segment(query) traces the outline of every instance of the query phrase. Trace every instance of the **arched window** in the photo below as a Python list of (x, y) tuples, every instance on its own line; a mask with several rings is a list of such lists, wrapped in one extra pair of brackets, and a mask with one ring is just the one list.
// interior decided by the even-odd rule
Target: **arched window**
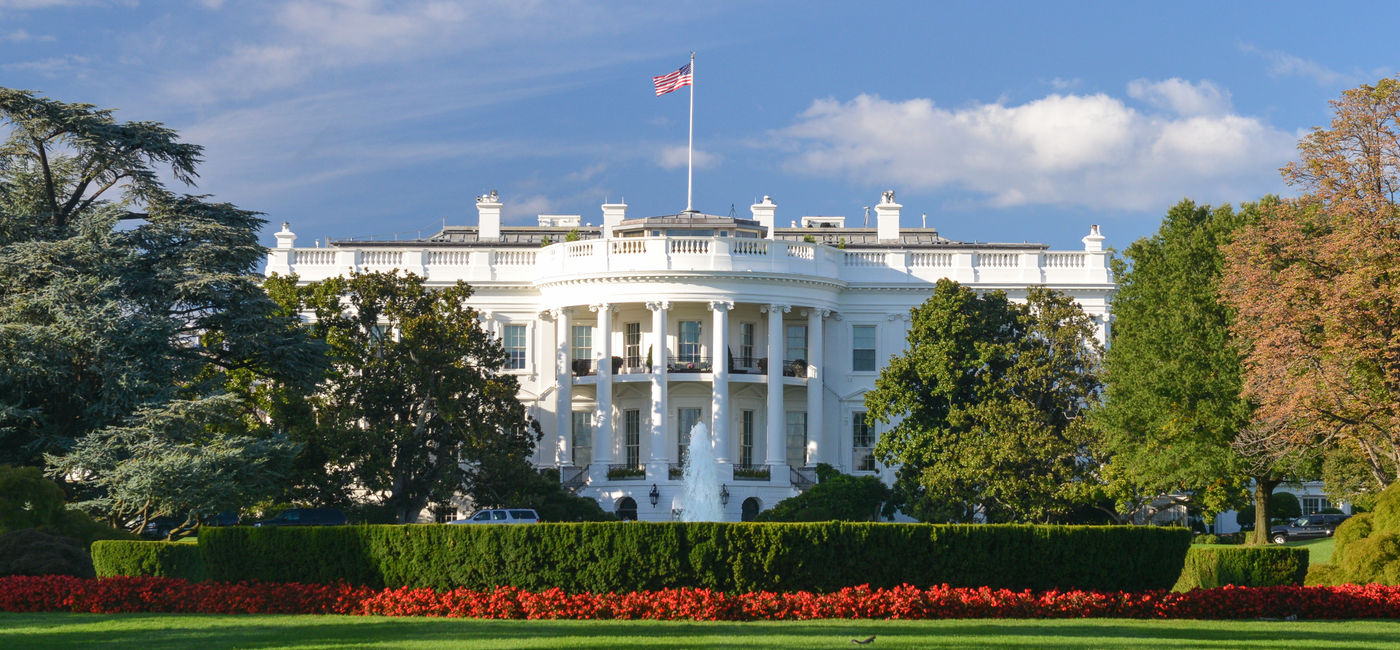
[(623, 497), (616, 502), (616, 508), (615, 513), (621, 519), (635, 521), (638, 517), (637, 503), (630, 497)]
[(753, 520), (761, 509), (761, 502), (755, 497), (749, 497), (742, 502), (741, 511), (741, 521), (747, 522)]

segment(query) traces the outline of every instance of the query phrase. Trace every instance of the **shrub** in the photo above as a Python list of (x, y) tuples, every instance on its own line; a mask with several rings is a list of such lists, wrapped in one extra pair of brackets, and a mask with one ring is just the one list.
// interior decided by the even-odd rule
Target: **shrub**
[(0, 534), (0, 576), (33, 576), (60, 575), (87, 578), (94, 577), (93, 561), (82, 543), (71, 538), (50, 534), (35, 528), (27, 528)]
[(1340, 578), (1340, 572), (1338, 568), (1330, 564), (1319, 563), (1310, 565), (1304, 581), (1304, 586), (1330, 586), (1342, 584)]
[(1199, 588), (1208, 589), (1228, 585), (1259, 587), (1285, 585), (1301, 585), (1308, 571), (1308, 550), (1300, 548), (1276, 547), (1241, 547), (1216, 549), (1192, 548), (1187, 554), (1183, 569), (1173, 591), (1186, 591)]
[(1395, 483), (1376, 496), (1372, 512), (1352, 516), (1335, 530), (1336, 543), (1331, 562), (1336, 568), (1333, 576), (1336, 582), (1344, 583), (1400, 585), (1400, 483)]
[(1109, 589), (1166, 589), (1178, 578), (1190, 539), (1189, 530), (1151, 527), (1112, 527), (834, 523), (806, 524), (662, 523), (584, 523), (517, 526), (380, 526), (281, 528), (220, 528), (201, 531), (200, 548), (213, 580), (337, 583), (371, 586), (484, 589), (505, 585), (534, 590), (557, 587), (567, 592), (612, 592), (694, 587), (723, 591), (799, 590), (830, 591), (861, 584), (890, 588), (903, 584), (1029, 589), (1076, 588)]
[(202, 560), (197, 544), (173, 542), (133, 541), (96, 541), (92, 547), (92, 561), (98, 577), (127, 576), (146, 576), (180, 578), (192, 581), (205, 581), (209, 577)]
[(135, 539), (135, 536), (95, 521), (84, 512), (70, 509), (65, 504), (65, 495), (58, 483), (43, 477), (40, 468), (0, 465), (0, 533), (30, 528), (37, 528), (58, 536), (78, 540), (84, 548), (93, 541), (99, 539)]
[(864, 521), (877, 521), (882, 513), (882, 509), (892, 496), (891, 490), (875, 476), (856, 476), (843, 474), (827, 464), (823, 463), (817, 466), (818, 483), (797, 496), (782, 500), (772, 508), (759, 514), (754, 520), (764, 522)]

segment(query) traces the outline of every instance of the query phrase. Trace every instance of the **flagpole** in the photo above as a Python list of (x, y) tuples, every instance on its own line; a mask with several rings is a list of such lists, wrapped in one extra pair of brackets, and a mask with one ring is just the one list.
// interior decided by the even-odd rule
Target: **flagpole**
[(693, 136), (694, 114), (694, 62), (695, 56), (693, 51), (691, 55), (690, 73), (691, 77), (690, 88), (690, 119), (689, 128), (688, 161), (687, 204), (686, 212), (693, 212)]

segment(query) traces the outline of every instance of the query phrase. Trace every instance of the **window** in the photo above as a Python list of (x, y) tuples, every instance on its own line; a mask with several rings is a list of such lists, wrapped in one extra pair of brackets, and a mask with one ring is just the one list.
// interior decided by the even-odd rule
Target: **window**
[(505, 369), (514, 370), (522, 370), (526, 368), (526, 354), (527, 350), (526, 325), (504, 325), (504, 346), (508, 357)]
[(802, 467), (807, 465), (807, 414), (802, 411), (788, 411), (786, 415), (787, 455), (788, 464), (795, 467)]
[(577, 360), (591, 360), (592, 354), (592, 347), (591, 343), (592, 333), (592, 326), (586, 325), (574, 325), (572, 328), (572, 359)]
[(741, 410), (740, 437), (741, 437), (739, 465), (750, 466), (754, 464), (753, 456), (754, 452), (754, 410)]
[(863, 411), (857, 411), (852, 414), (852, 430), (853, 460), (856, 471), (876, 471), (875, 461), (873, 455), (873, 449), (875, 445), (875, 440), (873, 432), (867, 420), (867, 413)]
[(641, 331), (639, 322), (633, 322), (624, 324), (624, 346), (625, 366), (630, 367), (641, 367), (641, 362), (640, 351)]
[(572, 416), (572, 461), (575, 467), (587, 466), (592, 461), (592, 413), (585, 411), (573, 411)]
[(458, 519), (458, 512), (457, 508), (448, 506), (439, 505), (432, 508), (435, 523), (446, 523)]
[(784, 361), (788, 362), (807, 359), (807, 327), (804, 325), (788, 325), (786, 328), (786, 348)]
[(739, 338), (740, 348), (740, 356), (739, 365), (745, 367), (752, 367), (755, 365), (754, 354), (754, 335), (755, 327), (754, 323), (745, 322), (740, 324), (740, 334)]
[(1301, 498), (1301, 509), (1303, 515), (1317, 514), (1326, 509), (1334, 508), (1327, 497), (1313, 496), (1306, 496)]
[(700, 342), (700, 336), (701, 330), (699, 321), (681, 321), (679, 333), (679, 361), (683, 363), (696, 363), (701, 361), (700, 355), (701, 351)]
[(852, 370), (859, 372), (870, 372), (876, 370), (876, 338), (874, 325), (853, 325), (852, 330)]
[(678, 436), (677, 434), (678, 448), (677, 460), (684, 464), (690, 440), (691, 429), (700, 421), (700, 408), (679, 408), (677, 412)]
[(640, 467), (640, 411), (636, 409), (624, 411), (624, 430), (625, 434), (623, 456), (628, 467)]

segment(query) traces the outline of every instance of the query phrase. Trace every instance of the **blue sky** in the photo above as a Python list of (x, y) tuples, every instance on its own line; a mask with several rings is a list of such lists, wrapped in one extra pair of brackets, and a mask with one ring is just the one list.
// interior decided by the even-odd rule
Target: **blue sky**
[(1214, 204), (1288, 193), (1276, 170), (1294, 157), (1297, 135), (1330, 119), (1329, 101), (1345, 89), (1395, 74), (1400, 3), (1328, 7), (1320, 3), (770, 2), (396, 2), (301, 0), (282, 2), (110, 2), (71, 0), (0, 0), (0, 85), (32, 89), (52, 97), (117, 108), (119, 119), (162, 121), (207, 150), (195, 190), (292, 223), (302, 246), (326, 238), (430, 234), (443, 224), (475, 223), (474, 195), (498, 189), (510, 223), (533, 223), (536, 214), (579, 214), (597, 224), (604, 200), (626, 200), (630, 216), (672, 213), (685, 208), (686, 89), (657, 99), (649, 77), (674, 70), (696, 51), (696, 207), (709, 213), (748, 215), (748, 206), (763, 195), (773, 195), (781, 224), (805, 215), (844, 215), (856, 225), (885, 188), (897, 190), (907, 228), (926, 220), (949, 238), (971, 241), (1036, 241), (1076, 249), (1091, 223), (1098, 223), (1116, 249), (1155, 231), (1168, 206), (1185, 197)]

